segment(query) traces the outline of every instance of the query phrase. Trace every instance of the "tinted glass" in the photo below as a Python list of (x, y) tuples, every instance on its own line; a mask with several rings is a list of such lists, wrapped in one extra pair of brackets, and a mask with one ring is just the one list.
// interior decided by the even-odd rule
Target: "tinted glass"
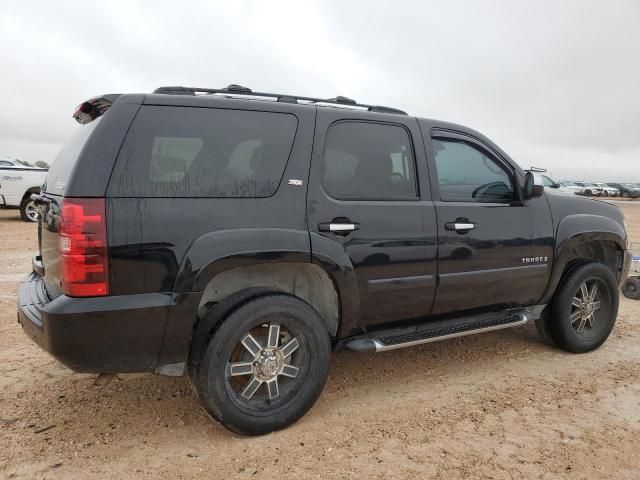
[(75, 127), (76, 130), (69, 140), (63, 145), (50, 167), (45, 180), (45, 191), (49, 193), (58, 194), (63, 194), (68, 180), (72, 170), (84, 146), (92, 133), (103, 117), (99, 118), (85, 125), (79, 125)]
[(292, 147), (298, 121), (293, 115), (280, 113), (181, 107), (145, 106), (138, 113), (127, 136), (116, 165), (110, 185), (110, 194), (125, 196), (171, 197), (268, 197), (275, 193), (282, 177)]
[(327, 134), (321, 174), (323, 186), (329, 195), (337, 198), (356, 199), (390, 199), (413, 198), (417, 196), (412, 147), (408, 132), (400, 126), (360, 122), (341, 122), (330, 127)]
[(433, 142), (441, 200), (448, 201), (479, 202), (499, 202), (510, 201), (515, 198), (513, 184), (510, 174), (498, 163), (479, 149), (465, 142), (434, 139)]

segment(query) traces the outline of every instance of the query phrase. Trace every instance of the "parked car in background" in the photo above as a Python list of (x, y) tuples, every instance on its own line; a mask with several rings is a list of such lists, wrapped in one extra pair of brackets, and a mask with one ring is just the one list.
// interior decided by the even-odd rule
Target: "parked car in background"
[(575, 195), (575, 188), (571, 188), (567, 186), (561, 182), (557, 182), (553, 179), (547, 175), (541, 174), (533, 174), (539, 177), (541, 182), (550, 194), (557, 194)]
[(47, 173), (48, 169), (27, 166), (15, 160), (4, 159), (0, 159), (0, 207), (9, 208), (19, 208), (21, 217), (25, 221), (30, 221), (37, 222), (39, 214), (38, 210), (31, 198), (32, 194), (39, 193)]
[(602, 189), (602, 195), (605, 196), (614, 196), (614, 197), (619, 195), (619, 189), (606, 183), (602, 182), (598, 182), (594, 183), (595, 186)]
[(594, 184), (589, 182), (573, 182), (578, 186), (582, 187), (582, 191), (580, 194), (587, 196), (602, 196), (603, 192), (601, 187), (598, 187)]
[(619, 190), (619, 195), (625, 198), (636, 198), (640, 197), (640, 185), (636, 184), (628, 183), (608, 183), (609, 186), (613, 186)]
[(564, 189), (578, 195), (582, 195), (584, 192), (584, 186), (579, 185), (575, 182), (566, 180), (559, 182), (559, 185)]

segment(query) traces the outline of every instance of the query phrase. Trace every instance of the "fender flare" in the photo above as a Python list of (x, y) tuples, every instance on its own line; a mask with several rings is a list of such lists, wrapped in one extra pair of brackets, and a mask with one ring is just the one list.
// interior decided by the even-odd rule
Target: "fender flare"
[(248, 229), (224, 230), (208, 233), (195, 240), (185, 255), (179, 269), (173, 293), (203, 292), (210, 281), (222, 272), (235, 268), (263, 263), (297, 262), (315, 264), (324, 270), (332, 281), (338, 296), (338, 306), (339, 316), (338, 337), (345, 336), (358, 322), (360, 306), (359, 288), (354, 269), (348, 254), (337, 243), (312, 232), (314, 251), (311, 252), (309, 231), (273, 228), (265, 229)]
[(564, 217), (560, 222), (557, 229), (553, 268), (549, 282), (542, 299), (540, 303), (549, 303), (553, 296), (561, 280), (567, 266), (575, 258), (572, 254), (575, 248), (582, 244), (599, 241), (613, 242), (621, 251), (626, 250), (627, 235), (622, 225), (609, 217), (589, 214), (575, 214)]
[(298, 262), (309, 263), (311, 258), (308, 233), (306, 230), (299, 230), (272, 228), (242, 228), (244, 229), (222, 230), (208, 233), (200, 237), (193, 242), (182, 260), (176, 279), (174, 293), (202, 292), (213, 278), (224, 271), (243, 266), (274, 262)]
[(312, 259), (309, 232), (305, 230), (282, 229), (274, 228), (246, 229), (223, 230), (207, 233), (194, 241), (181, 262), (173, 289), (173, 305), (168, 317), (159, 365), (173, 364), (185, 358), (189, 350), (194, 325), (197, 320), (197, 311), (206, 287), (215, 277), (223, 272), (240, 267), (271, 263), (295, 262), (299, 263), (314, 264), (323, 270), (332, 282), (337, 295), (338, 305), (338, 321), (337, 336), (339, 337), (353, 326), (357, 320), (359, 301), (357, 284), (352, 266), (345, 252), (339, 248), (328, 255), (321, 253)]

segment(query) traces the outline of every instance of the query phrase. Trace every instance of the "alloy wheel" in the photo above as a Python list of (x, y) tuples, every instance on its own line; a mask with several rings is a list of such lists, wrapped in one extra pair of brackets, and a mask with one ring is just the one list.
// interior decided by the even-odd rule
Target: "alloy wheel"
[(295, 392), (296, 381), (300, 378), (301, 372), (306, 366), (308, 355), (302, 351), (302, 343), (283, 325), (274, 321), (254, 328), (243, 336), (233, 351), (227, 367), (227, 384), (235, 400), (245, 408), (251, 410), (265, 410), (282, 401)]
[(572, 301), (572, 308), (570, 316), (571, 325), (575, 331), (579, 334), (583, 333), (594, 328), (598, 318), (601, 305), (601, 298), (599, 293), (600, 287), (598, 280), (587, 280), (581, 284)]
[(25, 212), (30, 221), (37, 222), (39, 218), (39, 212), (38, 208), (33, 200), (30, 200), (25, 206)]

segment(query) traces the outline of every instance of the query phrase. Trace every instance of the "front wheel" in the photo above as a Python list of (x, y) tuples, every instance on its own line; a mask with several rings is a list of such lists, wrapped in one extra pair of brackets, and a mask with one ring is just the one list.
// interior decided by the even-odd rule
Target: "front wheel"
[(609, 268), (602, 264), (593, 262), (581, 265), (568, 274), (563, 283), (559, 288), (553, 301), (552, 314), (549, 324), (551, 337), (556, 345), (565, 350), (575, 353), (581, 353), (594, 350), (604, 343), (612, 331), (617, 316), (619, 301), (618, 287), (615, 276)]
[(263, 434), (287, 427), (303, 416), (315, 402), (323, 389), (329, 369), (331, 347), (329, 335), (319, 314), (308, 303), (290, 295), (275, 293), (259, 297), (246, 303), (235, 310), (226, 318), (210, 339), (208, 346), (196, 361), (192, 377), (200, 400), (212, 417), (234, 432), (249, 435)]

